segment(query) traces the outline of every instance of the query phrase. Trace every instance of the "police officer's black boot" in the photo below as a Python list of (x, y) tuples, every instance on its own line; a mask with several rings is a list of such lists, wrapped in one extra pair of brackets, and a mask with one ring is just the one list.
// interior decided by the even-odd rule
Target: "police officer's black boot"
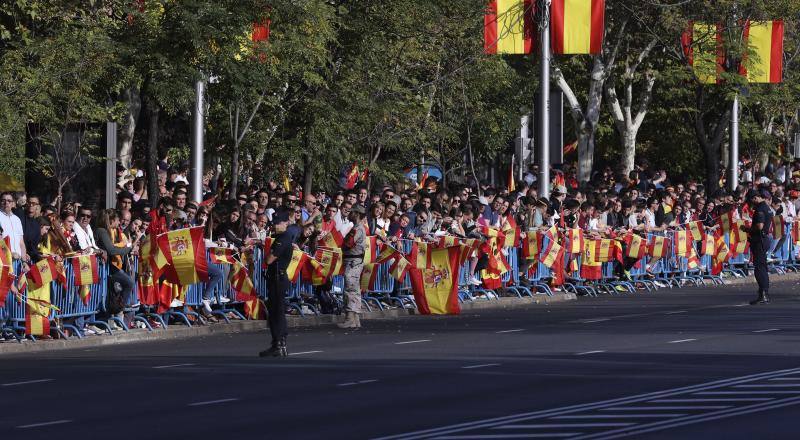
[[(279, 341), (273, 341), (270, 348), (259, 353), (259, 357), (276, 357), (281, 356), (280, 351), (279, 345)], [(285, 350), (285, 341), (284, 343), (284, 352)]]
[(769, 299), (766, 291), (764, 290), (759, 290), (759, 294), (757, 299), (750, 301), (750, 305), (767, 304), (769, 303)]

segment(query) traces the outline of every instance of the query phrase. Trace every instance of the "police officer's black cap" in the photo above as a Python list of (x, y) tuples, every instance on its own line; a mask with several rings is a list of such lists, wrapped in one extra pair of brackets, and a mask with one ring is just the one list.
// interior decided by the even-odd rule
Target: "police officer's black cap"
[(272, 220), (273, 224), (277, 224), (287, 222), (289, 221), (289, 215), (287, 211), (277, 211), (273, 216)]
[(759, 192), (753, 189), (749, 190), (746, 196), (746, 200), (751, 201), (756, 197), (760, 197), (760, 196)]

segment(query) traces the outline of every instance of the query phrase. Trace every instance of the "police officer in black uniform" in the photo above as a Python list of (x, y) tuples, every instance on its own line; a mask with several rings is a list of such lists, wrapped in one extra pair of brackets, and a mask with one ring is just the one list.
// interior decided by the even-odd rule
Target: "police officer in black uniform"
[(259, 357), (284, 357), (288, 355), (286, 344), (287, 331), (285, 298), (290, 285), (286, 270), (291, 261), (293, 249), (290, 233), (286, 232), (289, 222), (289, 213), (282, 211), (273, 215), (273, 222), (276, 234), (271, 247), (270, 253), (266, 258), (267, 268), (265, 272), (268, 288), (268, 303), (267, 307), (268, 317), (268, 323), (272, 339), (270, 348), (259, 353)]
[(765, 201), (766, 200), (771, 200), (771, 194), (765, 188), (760, 191), (754, 191), (748, 194), (748, 198), (753, 210), (753, 217), (750, 229), (744, 229), (749, 235), (750, 250), (754, 267), (754, 275), (759, 288), (757, 299), (750, 302), (751, 305), (764, 304), (769, 303), (768, 293), (769, 285), (769, 277), (767, 263), (767, 252), (770, 244), (768, 236), (772, 222), (773, 213)]

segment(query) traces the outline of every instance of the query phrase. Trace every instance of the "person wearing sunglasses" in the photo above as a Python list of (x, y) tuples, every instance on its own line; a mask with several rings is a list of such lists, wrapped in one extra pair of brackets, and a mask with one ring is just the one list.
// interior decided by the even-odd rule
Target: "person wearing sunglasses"
[(20, 218), (12, 212), (15, 204), (12, 192), (3, 192), (0, 196), (0, 203), (2, 203), (2, 209), (0, 209), (0, 228), (2, 228), (2, 239), (8, 238), (13, 259), (22, 259), (24, 263), (29, 263), (30, 259), (27, 253), (23, 238), (23, 227)]
[(93, 216), (92, 210), (82, 206), (78, 211), (77, 215), (76, 222), (73, 226), (73, 231), (78, 242), (79, 248), (84, 251), (89, 252), (99, 248), (95, 239), (95, 236), (91, 226), (91, 223)]

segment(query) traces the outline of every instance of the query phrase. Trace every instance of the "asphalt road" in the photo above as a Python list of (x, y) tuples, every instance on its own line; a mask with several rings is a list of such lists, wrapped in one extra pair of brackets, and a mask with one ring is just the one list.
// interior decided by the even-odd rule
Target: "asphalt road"
[(366, 322), (362, 331), (346, 333), (331, 327), (300, 330), (290, 336), (288, 359), (260, 359), (255, 355), (268, 343), (266, 333), (241, 334), (0, 357), (0, 439), (74, 438), (149, 439), (220, 438), (425, 438), (458, 439), (529, 438), (651, 438), (800, 439), (800, 283), (786, 282), (773, 284), (773, 305), (748, 307), (752, 286), (674, 290), (585, 299), (570, 303), (503, 310), (483, 310), (456, 317), (410, 317), (399, 320)]

